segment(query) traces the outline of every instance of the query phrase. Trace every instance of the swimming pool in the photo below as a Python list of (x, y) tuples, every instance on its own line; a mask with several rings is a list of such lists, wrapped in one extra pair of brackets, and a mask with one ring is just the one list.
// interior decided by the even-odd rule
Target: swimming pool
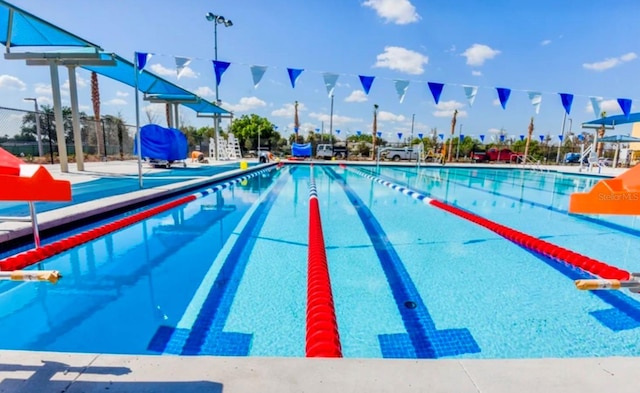
[(589, 275), (524, 249), (494, 233), (372, 181), (362, 174), (392, 181), (535, 236), (630, 271), (639, 271), (635, 253), (640, 245), (640, 230), (634, 217), (579, 217), (566, 214), (569, 193), (590, 189), (598, 179), (592, 177), (516, 170), (434, 167), (357, 167), (345, 169), (330, 165), (293, 165), (252, 178), (235, 186), (178, 207), (46, 260), (43, 268), (60, 270), (64, 277), (57, 285), (34, 283), (0, 283), (0, 349), (14, 349), (111, 353), (258, 356), (305, 356), (308, 201), (310, 171), (314, 170), (342, 350), (344, 357), (395, 358), (518, 358), (640, 355), (640, 303), (637, 296), (618, 292), (579, 292), (571, 280)]

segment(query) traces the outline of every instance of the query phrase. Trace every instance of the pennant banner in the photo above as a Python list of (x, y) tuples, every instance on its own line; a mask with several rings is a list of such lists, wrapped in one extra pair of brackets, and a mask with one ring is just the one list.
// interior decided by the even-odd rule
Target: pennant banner
[(185, 68), (191, 63), (191, 59), (187, 58), (179, 57), (175, 57), (176, 69), (177, 75), (177, 79), (181, 79), (180, 78)]
[(397, 94), (398, 94), (400, 103), (402, 103), (406, 94), (410, 81), (406, 80), (396, 80), (394, 81)]
[(262, 66), (254, 65), (250, 67), (250, 68), (254, 86), (254, 88), (257, 88), (267, 69), (267, 66)]
[(530, 92), (527, 92), (529, 99), (534, 108), (536, 114), (539, 114), (540, 107), (542, 98), (542, 94), (539, 92), (528, 91)]
[(540, 142), (543, 142), (544, 140), (544, 135), (539, 135)]
[(398, 132), (400, 133), (397, 133), (398, 139), (402, 139), (403, 132), (402, 134), (402, 132)]
[(558, 134), (559, 141), (562, 142), (564, 137), (561, 133), (559, 136)]
[(574, 97), (573, 94), (563, 93), (559, 93), (560, 97), (561, 97), (561, 101), (567, 115), (571, 114), (570, 113), (573, 100)]
[(220, 84), (223, 73), (227, 70), (231, 63), (227, 62), (214, 60), (213, 63), (214, 67), (214, 71), (216, 79), (216, 85), (219, 86)]
[(463, 142), (465, 137), (463, 134), (460, 134), (459, 137), (460, 142)]
[(431, 92), (435, 101), (436, 105), (440, 102), (439, 101), (444, 85), (443, 83), (428, 82), (428, 85)]
[(324, 73), (323, 76), (325, 86), (329, 97), (333, 95), (333, 92), (339, 76), (338, 74), (328, 73)]
[(617, 101), (624, 114), (627, 119), (629, 119), (631, 107), (632, 105), (632, 99), (620, 98)]
[(295, 88), (296, 81), (304, 70), (302, 69), (297, 69), (287, 68), (287, 70), (291, 84), (292, 88)]
[(438, 134), (439, 138), (442, 140), (444, 140), (444, 134)]
[(364, 91), (367, 95), (369, 94), (372, 84), (375, 78), (374, 76), (367, 76), (359, 75), (359, 78)]
[(506, 109), (506, 105), (508, 101), (511, 91), (511, 89), (498, 87), (499, 88), (496, 88), (498, 95), (500, 103), (503, 109)]
[(149, 53), (145, 53), (137, 52), (136, 53), (137, 68), (141, 73), (148, 61), (152, 56), (153, 55)]
[(485, 136), (486, 135), (479, 135), (479, 137), (482, 143), (483, 141), (484, 143)]
[(602, 113), (601, 110), (601, 104), (603, 101), (603, 97), (589, 97), (591, 103), (592, 109), (596, 118), (597, 119), (601, 118)]
[(383, 133), (378, 131), (377, 133), (376, 133), (378, 138), (381, 138), (382, 134)]
[(526, 138), (525, 137), (524, 135), (520, 135), (519, 137), (521, 142), (522, 141)]
[(463, 87), (465, 95), (468, 101), (469, 105), (471, 108), (474, 102), (474, 101), (477, 94), (478, 88), (477, 86), (472, 86), (464, 85)]
[(356, 131), (357, 136), (361, 136), (361, 133), (363, 133), (359, 130)]

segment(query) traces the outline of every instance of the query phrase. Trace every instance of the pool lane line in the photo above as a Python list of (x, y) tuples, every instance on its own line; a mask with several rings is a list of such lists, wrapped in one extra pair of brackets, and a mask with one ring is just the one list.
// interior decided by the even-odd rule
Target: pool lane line
[(490, 220), (463, 209), (430, 197), (411, 189), (366, 173), (358, 168), (344, 168), (410, 197), (421, 201), (426, 205), (433, 206), (479, 225), (527, 249), (560, 262), (575, 266), (597, 276), (608, 279), (629, 280), (630, 273), (621, 269), (548, 242)]
[[(263, 226), (266, 216), (289, 177), (282, 176), (272, 184), (245, 215), (221, 250), (205, 276), (177, 326), (160, 326), (150, 341), (148, 350), (162, 353), (190, 355), (247, 356), (250, 350), (252, 334), (229, 332), (223, 332), (225, 324), (255, 243)], [(289, 173), (297, 168), (289, 167)]]
[(306, 326), (306, 341), (305, 352), (307, 357), (342, 358), (342, 352), (331, 285), (330, 275), (328, 267), (317, 189), (314, 176), (314, 167), (311, 163), (310, 170), (309, 200), (308, 244), (307, 297)]
[(43, 261), (43, 260), (100, 237), (116, 231), (158, 214), (166, 211), (183, 204), (194, 201), (205, 196), (225, 189), (233, 185), (281, 167), (277, 166), (263, 169), (217, 185), (200, 192), (194, 193), (146, 210), (131, 215), (112, 222), (42, 246), (41, 248), (34, 249), (0, 260), (0, 271), (20, 270)]
[(355, 209), (374, 248), (392, 293), (396, 305), (406, 330), (406, 334), (389, 334), (379, 335), (380, 344), (384, 358), (435, 358), (480, 352), (480, 348), (467, 328), (438, 330), (421, 296), (394, 247), (389, 241), (381, 225), (359, 196), (347, 183), (346, 179), (329, 167), (322, 167), (328, 176), (340, 185)]
[[(565, 210), (526, 199), (504, 194), (498, 192), (469, 186), (462, 182), (451, 180), (452, 183), (463, 186), (475, 191), (479, 191), (514, 201), (529, 204), (527, 205), (543, 208), (547, 210), (562, 214), (566, 214), (577, 219), (598, 225), (603, 227), (621, 232), (633, 236), (640, 237), (640, 230), (586, 215), (578, 214), (573, 214)], [(398, 183), (403, 186), (410, 187), (410, 185), (386, 175), (377, 175), (379, 178)], [(373, 176), (376, 176), (372, 171), (360, 168), (363, 171)], [(411, 172), (400, 169), (399, 170), (404, 173), (411, 173)], [(425, 193), (425, 195), (430, 193), (415, 189), (418, 191)], [(430, 178), (434, 178), (433, 176), (429, 176)]]

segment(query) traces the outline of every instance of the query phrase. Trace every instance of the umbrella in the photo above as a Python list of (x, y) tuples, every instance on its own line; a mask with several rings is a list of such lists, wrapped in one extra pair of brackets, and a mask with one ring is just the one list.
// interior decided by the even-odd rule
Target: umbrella
[(610, 135), (612, 136), (607, 136), (599, 139), (598, 142), (609, 143), (616, 143), (617, 145), (613, 163), (614, 168), (617, 166), (620, 147), (620, 144), (623, 143), (640, 142), (640, 138), (635, 137), (628, 135)]

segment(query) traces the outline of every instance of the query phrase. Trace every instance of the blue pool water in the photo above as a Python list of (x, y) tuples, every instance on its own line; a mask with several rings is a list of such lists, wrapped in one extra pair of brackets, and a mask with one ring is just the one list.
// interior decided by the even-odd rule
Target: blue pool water
[(575, 278), (590, 277), (585, 273), (530, 252), (488, 230), (360, 176), (359, 171), (407, 187), (556, 244), (633, 272), (640, 270), (635, 255), (640, 243), (640, 229), (635, 217), (575, 216), (566, 213), (570, 193), (590, 189), (599, 178), (515, 170), (432, 167), (368, 167), (344, 169), (329, 165), (284, 167), (179, 207), (44, 261), (42, 268), (60, 270), (65, 277), (58, 283), (0, 283), (0, 349), (11, 349), (113, 353), (251, 356), (304, 356), (305, 341), (308, 196), (310, 169), (315, 174), (339, 331), (344, 357), (395, 358), (518, 358), (640, 355), (640, 296), (621, 292), (579, 292), (572, 283)]

